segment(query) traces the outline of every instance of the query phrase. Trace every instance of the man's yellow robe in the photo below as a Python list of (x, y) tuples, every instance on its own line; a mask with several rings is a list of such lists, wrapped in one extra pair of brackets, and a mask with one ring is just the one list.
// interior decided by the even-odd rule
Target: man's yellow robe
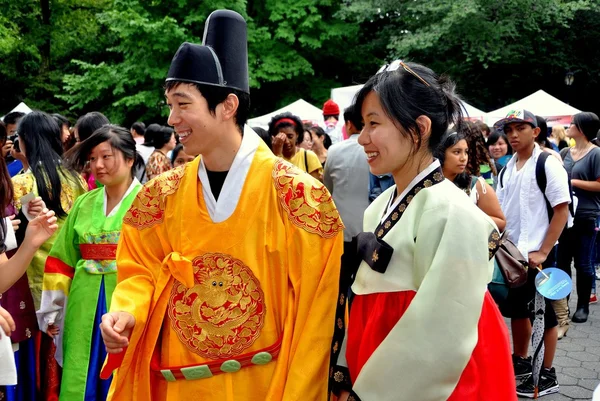
[[(244, 400), (253, 401), (276, 400), (326, 400), (329, 359), (338, 289), (340, 259), (343, 249), (343, 225), (330, 195), (322, 184), (290, 164), (275, 157), (262, 142), (257, 145), (236, 207), (231, 216), (219, 223), (212, 222), (199, 176), (200, 159), (162, 175), (147, 183), (138, 195), (124, 221), (118, 252), (118, 283), (112, 299), (111, 311), (127, 311), (135, 316), (136, 324), (120, 367), (115, 373), (109, 400)], [(207, 371), (203, 364), (223, 363), (223, 370), (234, 373)], [(186, 381), (178, 368), (191, 366), (188, 377), (206, 377)], [(154, 352), (154, 362), (155, 372), (150, 368)], [(110, 356), (107, 365), (114, 364)]]

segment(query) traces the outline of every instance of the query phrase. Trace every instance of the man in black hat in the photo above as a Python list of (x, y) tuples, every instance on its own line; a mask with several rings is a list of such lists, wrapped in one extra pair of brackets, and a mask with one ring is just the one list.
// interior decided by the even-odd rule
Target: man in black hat
[(143, 187), (124, 221), (117, 258), (119, 274), (111, 306), (100, 327), (109, 356), (102, 376), (117, 368), (112, 386), (112, 400), (180, 400), (184, 396), (190, 399), (233, 400), (326, 400), (329, 356), (336, 308), (343, 225), (329, 193), (318, 181), (275, 156), (254, 132), (245, 126), (249, 105), (246, 38), (246, 23), (239, 14), (224, 9), (211, 14), (206, 23), (203, 47), (185, 42), (176, 53), (168, 75), (165, 94), (170, 110), (169, 123), (177, 132), (186, 153), (202, 155), (191, 162), (151, 180)]

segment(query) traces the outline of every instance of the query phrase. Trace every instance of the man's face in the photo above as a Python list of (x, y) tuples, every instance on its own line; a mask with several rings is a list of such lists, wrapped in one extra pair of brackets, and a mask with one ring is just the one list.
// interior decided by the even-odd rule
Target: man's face
[(527, 149), (531, 147), (540, 131), (540, 128), (534, 128), (531, 124), (523, 122), (516, 122), (505, 125), (504, 131), (512, 148), (516, 152)]
[[(217, 146), (219, 142), (219, 134), (220, 122), (218, 117), (211, 114), (206, 100), (194, 85), (188, 84), (181, 84), (164, 93), (169, 107), (170, 113), (168, 120), (168, 124), (172, 126), (177, 133), (186, 153), (190, 155), (195, 155), (202, 154)], [(222, 105), (221, 104), (217, 106), (217, 112)]]
[(13, 124), (7, 124), (6, 127), (8, 137), (15, 135), (17, 131), (17, 123)]

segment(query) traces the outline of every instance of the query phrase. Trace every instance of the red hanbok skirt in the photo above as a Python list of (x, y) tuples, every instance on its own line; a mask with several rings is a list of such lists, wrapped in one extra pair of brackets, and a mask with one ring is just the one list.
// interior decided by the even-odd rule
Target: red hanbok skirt
[[(478, 326), (478, 341), (469, 361), (463, 372), (453, 393), (447, 400), (452, 401), (473, 401), (477, 400), (496, 401), (517, 401), (516, 385), (512, 363), (508, 331), (501, 315), (489, 292), (486, 292)], [(351, 309), (348, 330), (347, 353), (346, 357), (352, 381), (356, 380), (363, 366), (403, 315), (416, 295), (416, 291), (401, 291), (403, 292), (381, 293), (355, 296)], [(435, 327), (435, 322), (432, 322), (432, 330), (443, 330), (443, 327)]]

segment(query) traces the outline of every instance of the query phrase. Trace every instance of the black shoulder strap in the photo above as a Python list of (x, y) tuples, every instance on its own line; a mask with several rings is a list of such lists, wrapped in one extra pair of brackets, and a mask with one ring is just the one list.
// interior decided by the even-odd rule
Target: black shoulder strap
[(304, 152), (304, 160), (305, 164), (306, 172), (309, 172), (308, 164), (307, 159), (307, 151), (304, 149), (303, 148)]
[[(545, 168), (545, 163), (548, 157), (552, 155), (548, 152), (542, 151), (537, 161), (536, 166), (536, 180), (539, 187), (544, 197), (548, 214), (549, 221), (551, 221), (553, 214), (553, 209), (545, 193), (547, 185), (547, 178)], [(574, 217), (574, 211), (573, 196), (570, 177), (568, 177), (568, 184), (571, 201), (569, 205), (569, 209), (570, 215)]]
[(499, 173), (499, 181), (500, 187), (503, 187), (503, 178), (506, 168), (506, 166), (503, 166)]
[(546, 206), (549, 221), (551, 221), (553, 216), (553, 209), (545, 193), (547, 185), (547, 178), (545, 169), (545, 165), (546, 161), (551, 154), (548, 152), (542, 151), (537, 160), (535, 169), (536, 181), (539, 188), (543, 195)]
[(545, 169), (545, 164), (547, 159), (551, 154), (548, 152), (542, 151), (537, 160), (536, 165), (536, 171), (535, 171), (537, 183), (541, 191), (545, 197), (545, 192), (547, 184), (547, 179)]

